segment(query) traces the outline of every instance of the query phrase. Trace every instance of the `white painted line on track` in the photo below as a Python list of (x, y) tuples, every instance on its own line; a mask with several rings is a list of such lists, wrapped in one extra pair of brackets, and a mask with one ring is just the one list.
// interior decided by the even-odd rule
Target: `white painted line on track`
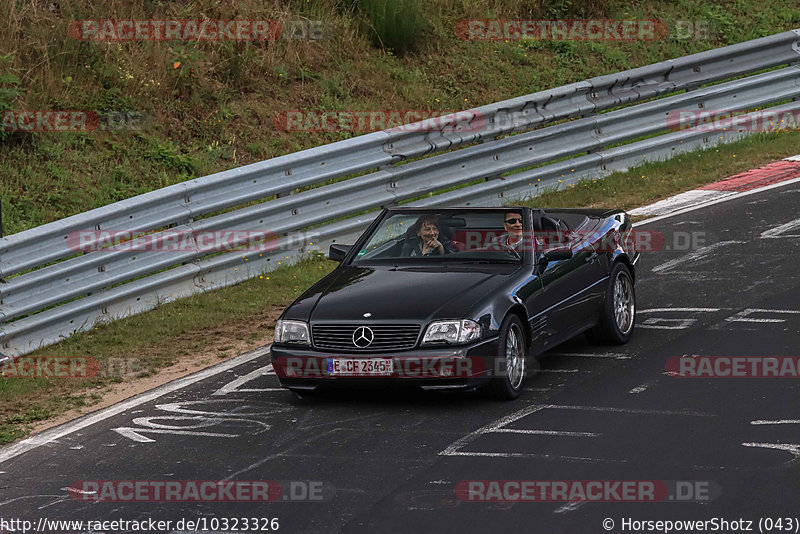
[(638, 313), (672, 312), (670, 311), (678, 312), (715, 312), (720, 310), (720, 308), (681, 308), (678, 307), (674, 308), (655, 308), (640, 310), (638, 310)]
[(800, 218), (793, 220), (786, 223), (762, 232), (760, 236), (762, 238), (796, 238), (800, 237), (800, 234), (793, 234), (785, 235), (785, 233), (796, 229), (800, 229)]
[(230, 403), (238, 408), (241, 404), (239, 400), (235, 399), (204, 399), (195, 401), (184, 401), (161, 404), (157, 404), (154, 408), (173, 414), (177, 414), (197, 416), (204, 416), (222, 418), (252, 416), (261, 416), (272, 415), (283, 411), (287, 411), (291, 408), (285, 407), (280, 407), (266, 411), (252, 412), (230, 411), (217, 411), (199, 410), (188, 408), (188, 406), (199, 405), (203, 406), (218, 403)]
[(748, 442), (746, 443), (742, 443), (743, 446), (748, 447), (763, 448), (780, 450), (788, 452), (794, 456), (793, 460), (788, 463), (793, 463), (799, 459), (800, 459), (800, 445), (796, 444), (765, 443)]
[[(688, 317), (678, 318), (648, 317), (639, 323), (638, 327), (648, 329), (658, 329), (675, 330), (688, 328), (696, 324), (699, 319)], [(637, 311), (639, 315), (655, 313), (681, 312), (682, 313), (711, 313), (720, 311), (720, 308), (651, 308)]]
[(638, 328), (676, 330), (688, 328), (696, 324), (696, 319), (688, 318), (690, 319), (656, 318), (648, 318), (638, 324)]
[(726, 321), (731, 322), (740, 322), (763, 323), (780, 323), (785, 322), (785, 320), (775, 319), (768, 319), (746, 318), (727, 318)]
[(247, 393), (260, 392), (287, 391), (282, 388), (241, 389), (238, 388), (246, 383), (261, 377), (275, 374), (271, 363), (266, 366), (262, 367), (251, 372), (232, 381), (213, 393), (212, 396), (226, 395), (230, 393)]
[(591, 358), (599, 358), (622, 359), (631, 359), (632, 356), (621, 353), (602, 353), (598, 354), (586, 353), (551, 353), (547, 356), (568, 357)]
[(53, 442), (72, 433), (102, 421), (167, 394), (185, 387), (263, 356), (269, 351), (269, 345), (240, 355), (232, 359), (185, 377), (181, 378), (142, 394), (99, 411), (40, 433), (0, 450), (0, 464), (39, 446)]
[(490, 432), (493, 433), (514, 433), (518, 434), (541, 435), (577, 437), (598, 437), (602, 435), (601, 433), (588, 432), (568, 431), (541, 430), (535, 429), (517, 429), (501, 428)]
[(749, 424), (756, 425), (762, 425), (785, 424), (800, 424), (800, 419), (785, 419), (781, 420), (754, 420)]
[(193, 431), (186, 431), (162, 429), (139, 429), (138, 433), (136, 429), (125, 427), (121, 427), (114, 430), (124, 437), (140, 443), (152, 443), (156, 441), (140, 434), (143, 432), (161, 434), (167, 434), (189, 436), (212, 437), (236, 438), (241, 436), (237, 434), (215, 433), (211, 432)]
[(633, 209), (629, 212), (632, 216), (647, 215), (659, 216), (677, 210), (687, 208), (721, 198), (727, 196), (735, 195), (736, 191), (723, 191), (694, 189), (681, 193), (647, 206)]
[(581, 507), (585, 505), (589, 501), (579, 501), (575, 502), (571, 502), (560, 507), (556, 509), (553, 513), (557, 514), (561, 514), (570, 512), (576, 510)]
[(638, 227), (665, 219), (714, 205), (720, 203), (740, 198), (772, 189), (785, 186), (791, 184), (800, 182), (800, 177), (758, 188), (734, 194), (683, 209), (677, 210), (671, 213), (654, 217), (633, 223), (633, 227)]
[(745, 243), (744, 241), (734, 240), (722, 241), (698, 249), (682, 257), (672, 260), (666, 262), (653, 268), (651, 272), (658, 273), (668, 271), (685, 262), (698, 260), (708, 255), (717, 249), (724, 246), (734, 244), (741, 244)]
[(749, 315), (756, 313), (790, 314), (800, 314), (800, 310), (787, 310), (765, 309), (756, 309), (748, 308), (730, 317), (726, 318), (726, 322), (739, 322), (762, 323), (782, 323), (786, 322), (786, 319), (757, 318), (749, 317)]
[(598, 458), (566, 456), (547, 454), (507, 452), (480, 452), (462, 451), (461, 449), (480, 437), (487, 434), (508, 432), (507, 425), (534, 413), (550, 409), (598, 411), (632, 414), (655, 415), (672, 415), (706, 417), (715, 417), (715, 414), (692, 411), (677, 411), (621, 408), (615, 407), (543, 404), (534, 404), (525, 407), (511, 414), (505, 416), (460, 438), (437, 454), (443, 456), (475, 456), (521, 458), (548, 458), (596, 462), (625, 463), (625, 460), (609, 460)]
[(511, 414), (505, 416), (460, 438), (439, 453), (439, 455), (456, 455), (461, 448), (475, 439), (488, 432), (492, 432), (528, 415), (546, 409), (552, 405), (546, 405), (534, 404), (525, 407)]
[(756, 308), (754, 309), (746, 309), (745, 311), (753, 312), (766, 313), (781, 313), (796, 314), (800, 314), (800, 310), (782, 309), (764, 309)]
[(629, 394), (636, 394), (644, 392), (651, 384), (643, 384), (639, 386), (637, 386), (628, 391)]
[(577, 369), (541, 369), (536, 372), (545, 373), (577, 373), (581, 370)]
[(611, 459), (591, 457), (572, 456), (564, 455), (540, 453), (499, 452), (479, 452), (458, 451), (447, 454), (446, 456), (484, 457), (522, 458), (541, 459), (549, 459), (598, 463), (627, 463), (626, 459)]

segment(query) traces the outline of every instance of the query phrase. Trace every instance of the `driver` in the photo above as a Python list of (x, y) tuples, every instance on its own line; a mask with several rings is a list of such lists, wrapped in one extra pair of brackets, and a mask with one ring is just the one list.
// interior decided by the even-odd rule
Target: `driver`
[[(430, 214), (419, 217), (409, 231), (412, 237), (407, 237), (403, 245), (401, 256), (407, 257), (439, 255), (456, 252), (457, 251), (450, 240), (443, 236), (440, 239), (440, 235), (438, 221), (435, 215)], [(416, 233), (416, 237), (412, 236)]]
[(523, 238), (523, 218), (521, 213), (517, 212), (508, 212), (504, 214), (504, 233), (490, 241), (490, 248), (505, 251), (515, 255), (519, 257), (521, 255)]

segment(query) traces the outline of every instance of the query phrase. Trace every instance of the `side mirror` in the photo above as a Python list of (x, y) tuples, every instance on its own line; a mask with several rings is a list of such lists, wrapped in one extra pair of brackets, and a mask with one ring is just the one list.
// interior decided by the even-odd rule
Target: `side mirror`
[(558, 248), (556, 249), (549, 250), (543, 254), (543, 256), (539, 259), (538, 264), (545, 264), (553, 261), (557, 261), (569, 259), (573, 258), (573, 253), (571, 248)]
[(352, 247), (352, 245), (334, 244), (330, 246), (328, 258), (333, 261), (342, 262)]

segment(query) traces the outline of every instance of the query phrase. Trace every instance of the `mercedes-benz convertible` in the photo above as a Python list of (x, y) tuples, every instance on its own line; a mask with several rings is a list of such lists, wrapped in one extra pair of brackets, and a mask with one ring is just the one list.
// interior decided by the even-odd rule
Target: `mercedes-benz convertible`
[(386, 208), (353, 245), (331, 244), (329, 257), (341, 264), (310, 288), (285, 310), (277, 322), (271, 352), (272, 364), (282, 386), (297, 391), (312, 390), (321, 386), (357, 387), (362, 386), (414, 385), (425, 389), (484, 388), (496, 397), (510, 400), (520, 395), (525, 376), (537, 368), (536, 358), (556, 345), (583, 332), (597, 342), (626, 343), (633, 333), (635, 312), (634, 267), (638, 257), (631, 239), (632, 225), (626, 212), (618, 210), (556, 209), (546, 211), (523, 207), (485, 208)]

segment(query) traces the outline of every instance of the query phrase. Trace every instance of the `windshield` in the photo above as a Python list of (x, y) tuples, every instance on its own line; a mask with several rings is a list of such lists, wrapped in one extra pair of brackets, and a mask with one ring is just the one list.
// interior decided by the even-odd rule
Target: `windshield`
[(525, 249), (531, 245), (522, 237), (530, 233), (524, 231), (528, 223), (524, 219), (523, 210), (508, 209), (481, 210), (390, 212), (368, 237), (364, 246), (357, 253), (352, 264), (359, 264), (388, 261), (429, 262), (441, 263), (456, 262), (502, 263), (521, 263)]

